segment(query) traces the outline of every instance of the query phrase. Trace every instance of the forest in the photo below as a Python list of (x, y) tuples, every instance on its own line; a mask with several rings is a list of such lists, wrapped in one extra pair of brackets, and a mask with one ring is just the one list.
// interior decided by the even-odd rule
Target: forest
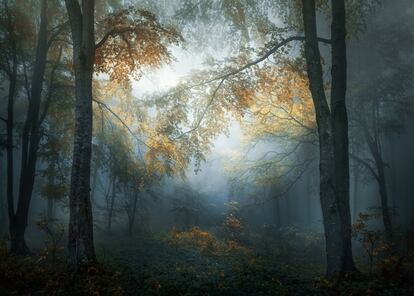
[(0, 0), (0, 295), (166, 295), (247, 295), (344, 295), (414, 295), (414, 0), (47, 0)]

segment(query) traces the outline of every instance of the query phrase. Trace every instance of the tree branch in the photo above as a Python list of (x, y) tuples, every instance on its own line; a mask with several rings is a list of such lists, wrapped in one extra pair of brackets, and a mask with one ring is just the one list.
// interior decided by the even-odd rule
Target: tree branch
[(102, 107), (108, 111), (124, 126), (133, 137), (141, 143), (143, 144), (150, 149), (154, 149), (150, 146), (144, 141), (137, 137), (133, 131), (130, 128), (119, 116), (119, 115), (114, 112), (108, 105), (98, 100), (94, 99), (92, 100), (99, 105), (102, 109)]
[(203, 119), (204, 118), (207, 111), (213, 102), (217, 93), (219, 89), (223, 83), (225, 79), (222, 79), (218, 85), (215, 89), (212, 95), (210, 100), (204, 109), (203, 112), (200, 117), (195, 126), (189, 130), (186, 131), (182, 133), (178, 136), (173, 139), (174, 140), (178, 139), (182, 137), (187, 134), (192, 132), (199, 128)]
[[(222, 75), (213, 78), (209, 80), (207, 80), (199, 84), (193, 86), (193, 87), (202, 85), (210, 83), (218, 80), (225, 79), (226, 79), (239, 73), (255, 65), (260, 63), (276, 52), (278, 49), (293, 41), (304, 41), (306, 37), (300, 36), (294, 36), (287, 38), (278, 43), (274, 46), (262, 56), (259, 58), (250, 62), (243, 66), (239, 68)], [(331, 40), (323, 38), (317, 38), (319, 42), (322, 42), (328, 44), (332, 44)]]
[[(58, 36), (66, 29), (68, 24), (69, 24), (69, 21), (62, 22), (64, 23), (58, 25), (50, 31), (54, 31), (49, 38), (47, 45), (47, 48), (51, 48), (50, 47), (54, 41), (56, 41)], [(53, 30), (57, 29), (56, 30), (56, 31)]]
[(361, 164), (368, 169), (377, 180), (379, 179), (379, 177), (375, 171), (370, 165), (368, 162), (361, 158), (351, 153), (349, 153), (350, 158), (357, 162)]
[(124, 27), (122, 28), (114, 29), (107, 32), (102, 38), (95, 46), (95, 50), (99, 48), (105, 44), (105, 43), (109, 38), (110, 37), (114, 37), (123, 33), (129, 32), (134, 30), (134, 28), (132, 27)]

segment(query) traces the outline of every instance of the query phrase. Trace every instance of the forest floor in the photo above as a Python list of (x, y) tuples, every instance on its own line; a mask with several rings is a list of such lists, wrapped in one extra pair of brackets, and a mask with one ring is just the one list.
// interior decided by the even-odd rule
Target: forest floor
[(411, 260), (405, 260), (404, 264), (388, 270), (377, 270), (371, 274), (365, 272), (349, 276), (338, 283), (323, 276), (324, 264), (315, 245), (300, 243), (293, 245), (288, 239), (277, 245), (271, 241), (257, 241), (256, 245), (240, 243), (218, 239), (210, 233), (196, 228), (186, 232), (171, 231), (171, 233), (143, 238), (127, 239), (121, 236), (101, 237), (96, 242), (100, 265), (86, 267), (76, 273), (69, 272), (62, 257), (53, 258), (50, 250), (44, 250), (38, 255), (24, 258), (10, 256), (3, 248), (0, 257), (0, 295), (196, 295), (354, 295), (414, 295), (414, 280), (411, 273), (413, 265)]

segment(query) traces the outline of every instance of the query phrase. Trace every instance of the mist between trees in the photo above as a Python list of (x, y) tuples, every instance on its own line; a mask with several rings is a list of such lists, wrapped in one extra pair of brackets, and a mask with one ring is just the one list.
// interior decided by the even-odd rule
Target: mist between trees
[[(97, 279), (95, 288), (105, 294), (127, 293), (201, 295), (210, 288), (222, 295), (251, 295), (255, 293), (290, 295), (371, 291), (394, 292), (409, 291), (413, 286), (404, 277), (413, 265), (413, 180), (414, 24), (414, 5), (408, 0), (355, 0), (235, 1), (231, 0), (175, 1), (2, 0), (0, 11), (0, 100), (0, 216), (6, 261), (13, 265), (23, 257), (40, 257), (51, 270), (63, 266), (78, 274), (96, 267), (99, 273), (108, 255), (115, 263), (109, 269), (129, 268), (133, 271), (108, 293)], [(283, 278), (292, 272), (282, 266), (298, 268), (302, 285), (298, 288)], [(29, 285), (6, 285), (5, 292), (37, 291)], [(183, 272), (197, 276), (193, 286), (180, 281)], [(394, 272), (402, 275), (381, 286), (373, 285)], [(354, 276), (363, 284), (351, 282), (351, 290), (341, 284)], [(228, 284), (240, 275), (235, 270), (243, 271), (243, 284)], [(79, 294), (88, 293), (81, 279)], [(177, 268), (174, 276), (166, 267), (172, 264)], [(159, 273), (146, 266), (157, 263)], [(48, 295), (47, 288), (36, 288), (38, 292)], [(134, 276), (139, 288), (131, 288)]]

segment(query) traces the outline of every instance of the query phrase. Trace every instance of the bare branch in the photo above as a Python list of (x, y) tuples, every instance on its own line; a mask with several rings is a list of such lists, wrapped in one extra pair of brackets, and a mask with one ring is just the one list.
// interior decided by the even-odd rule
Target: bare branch
[(368, 162), (361, 158), (351, 153), (349, 153), (350, 158), (366, 167), (377, 180), (379, 179), (379, 177), (375, 171)]
[(118, 114), (117, 114), (106, 104), (98, 100), (94, 99), (92, 100), (99, 105), (99, 106), (104, 108), (108, 111), (124, 126), (133, 137), (141, 143), (143, 144), (150, 149), (154, 149), (153, 148), (149, 146), (146, 142), (137, 137), (135, 134), (125, 122), (120, 118)]
[(222, 85), (225, 79), (222, 79), (218, 85), (215, 89), (212, 95), (210, 100), (204, 109), (203, 112), (197, 122), (195, 126), (189, 130), (184, 132), (178, 136), (174, 138), (174, 140), (178, 139), (184, 136), (184, 135), (192, 132), (199, 128), (203, 119), (204, 118), (207, 111), (213, 102), (219, 89)]

